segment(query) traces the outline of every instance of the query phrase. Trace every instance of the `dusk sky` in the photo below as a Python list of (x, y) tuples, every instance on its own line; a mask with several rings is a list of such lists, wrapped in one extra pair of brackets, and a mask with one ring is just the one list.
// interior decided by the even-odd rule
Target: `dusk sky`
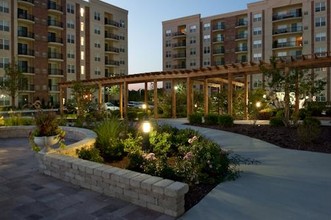
[(129, 22), (128, 26), (129, 44), (129, 74), (149, 72), (158, 71), (162, 71), (162, 21), (198, 14), (204, 17), (245, 9), (247, 8), (247, 3), (256, 2), (257, 0), (183, 0), (102, 0), (108, 3), (130, 11), (128, 17)]

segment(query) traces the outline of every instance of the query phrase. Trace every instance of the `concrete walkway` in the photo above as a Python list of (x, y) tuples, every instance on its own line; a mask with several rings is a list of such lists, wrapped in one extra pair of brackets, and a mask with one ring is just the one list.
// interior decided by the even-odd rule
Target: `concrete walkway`
[(163, 120), (161, 121), (180, 128), (192, 128), (197, 130), (205, 136), (220, 144), (223, 148), (243, 157), (258, 160), (261, 164), (245, 165), (241, 165), (239, 169), (243, 171), (237, 180), (228, 182), (222, 183), (215, 188), (199, 203), (180, 218), (181, 220), (236, 219), (234, 220), (243, 219), (247, 220), (252, 219), (276, 219), (301, 219), (317, 219), (321, 220), (326, 219), (331, 219), (331, 154), (326, 154), (284, 149), (262, 141), (237, 134), (209, 129), (183, 125), (187, 119), (178, 119), (174, 120)]

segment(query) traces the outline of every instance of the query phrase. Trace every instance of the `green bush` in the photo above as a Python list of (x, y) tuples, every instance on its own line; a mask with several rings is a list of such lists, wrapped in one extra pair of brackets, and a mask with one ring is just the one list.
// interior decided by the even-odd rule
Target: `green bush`
[(299, 108), (299, 118), (300, 120), (304, 120), (306, 117), (310, 116), (310, 112), (306, 109), (305, 108), (301, 108), (300, 110)]
[(271, 117), (269, 123), (269, 125), (274, 126), (284, 126), (284, 123), (281, 117), (274, 116), (276, 117)]
[(100, 156), (100, 152), (97, 148), (93, 148), (95, 147), (89, 149), (82, 147), (84, 148), (78, 149), (76, 151), (76, 155), (77, 153), (78, 157), (82, 159), (91, 161), (101, 163), (104, 161), (102, 157)]
[(233, 126), (234, 122), (234, 118), (230, 115), (219, 115), (218, 120), (218, 124), (222, 127), (229, 127)]
[(320, 127), (321, 123), (318, 119), (309, 117), (308, 117), (304, 119), (302, 124), (297, 128), (297, 132), (298, 136), (302, 142), (306, 143), (310, 143), (318, 138), (320, 134)]
[(132, 121), (136, 120), (137, 116), (138, 118), (137, 111), (133, 110), (131, 110), (127, 112), (127, 117), (129, 121)]
[(193, 125), (198, 125), (202, 124), (202, 114), (198, 113), (194, 113), (194, 114), (189, 115), (189, 123)]
[(205, 121), (205, 124), (208, 125), (218, 125), (218, 115), (216, 114), (209, 114), (204, 117)]
[(273, 112), (269, 111), (260, 111), (259, 113), (258, 111), (257, 119), (260, 120), (270, 120), (270, 119), (272, 116)]

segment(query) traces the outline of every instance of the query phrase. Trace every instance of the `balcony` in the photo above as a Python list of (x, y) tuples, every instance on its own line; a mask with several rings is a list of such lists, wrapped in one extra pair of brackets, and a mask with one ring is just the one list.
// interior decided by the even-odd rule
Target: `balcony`
[(172, 33), (172, 36), (177, 38), (182, 37), (186, 37), (186, 33), (181, 31), (177, 32)]
[(48, 42), (50, 43), (63, 44), (63, 38), (53, 37), (48, 37)]
[(49, 91), (54, 92), (58, 92), (59, 90), (59, 86), (57, 85), (49, 85), (48, 88), (49, 86)]
[(116, 35), (112, 33), (105, 33), (105, 38), (108, 39), (116, 40), (120, 40), (120, 36), (118, 35)]
[(280, 42), (274, 41), (273, 44), (273, 49), (282, 48), (297, 47), (302, 47), (302, 41), (294, 41), (284, 42)]
[(244, 20), (240, 20), (236, 22), (236, 27), (241, 27), (248, 26), (248, 21)]
[(63, 54), (62, 53), (54, 52), (48, 52), (48, 58), (50, 59), (63, 60)]
[(186, 69), (186, 64), (182, 64), (178, 65), (174, 65), (173, 68), (174, 69)]
[(48, 22), (48, 26), (53, 27), (59, 28), (63, 29), (63, 23), (59, 21), (53, 19), (49, 19)]
[(284, 14), (274, 14), (273, 17), (273, 21), (275, 21), (287, 19), (292, 19), (301, 18), (302, 16), (302, 11), (301, 9), (297, 9), (295, 12), (291, 11), (293, 12), (288, 12)]
[(248, 61), (247, 57), (243, 57), (245, 56), (241, 57), (241, 58), (236, 60), (236, 63), (243, 63), (248, 62)]
[(179, 54), (174, 54), (173, 53), (172, 58), (177, 59), (185, 59), (186, 57), (186, 53), (177, 53)]
[(247, 52), (248, 51), (248, 47), (246, 46), (239, 46), (238, 48), (237, 46), (235, 52)]
[(286, 28), (274, 29), (273, 31), (273, 35), (282, 34), (295, 33), (299, 33), (303, 31), (303, 27), (302, 26), (299, 26), (295, 27), (290, 27)]
[(222, 36), (220, 37), (214, 37), (213, 39), (213, 43), (223, 43), (224, 41), (224, 37)]
[(27, 38), (34, 40), (34, 34), (35, 33), (26, 31), (18, 30), (18, 37), (22, 37)]
[(240, 33), (236, 35), (235, 39), (238, 40), (246, 40), (248, 38), (248, 34), (246, 33)]
[(35, 71), (34, 67), (24, 66), (25, 67), (21, 67), (19, 68), (22, 73), (33, 74), (35, 73)]
[(18, 0), (19, 3), (24, 3), (28, 4), (32, 6), (34, 6), (34, 0)]
[(48, 10), (51, 10), (56, 12), (60, 12), (61, 14), (63, 13), (63, 9), (61, 5), (57, 4), (57, 3), (52, 1), (48, 1)]
[(223, 24), (217, 24), (213, 26), (212, 31), (217, 31), (224, 30), (225, 29), (225, 25)]
[(219, 49), (214, 49), (213, 51), (213, 55), (223, 55), (225, 52), (224, 48), (217, 48)]
[(31, 49), (22, 48), (18, 48), (18, 55), (23, 56), (21, 55), (25, 56), (34, 57), (35, 51)]
[(186, 42), (180, 42), (172, 44), (173, 49), (174, 48), (177, 48), (186, 47)]
[(34, 92), (35, 91), (34, 86), (33, 84), (25, 84), (21, 85), (21, 86), (19, 90), (22, 91)]
[(120, 51), (120, 49), (119, 48), (111, 47), (107, 46), (109, 47), (105, 47), (105, 52), (108, 53), (114, 53), (118, 54)]
[(218, 61), (214, 61), (214, 65), (219, 66), (225, 65), (225, 64), (224, 60), (216, 60)]
[(27, 13), (18, 13), (17, 18), (23, 20), (34, 23), (35, 19), (36, 18), (32, 15)]
[(63, 70), (61, 69), (53, 68), (49, 68), (48, 70), (48, 74), (54, 76), (63, 76)]
[(107, 25), (114, 27), (120, 28), (118, 27), (120, 27), (120, 23), (110, 19), (106, 18), (104, 20), (104, 24)]
[(111, 60), (105, 60), (105, 65), (108, 66), (119, 66), (120, 65), (119, 61)]

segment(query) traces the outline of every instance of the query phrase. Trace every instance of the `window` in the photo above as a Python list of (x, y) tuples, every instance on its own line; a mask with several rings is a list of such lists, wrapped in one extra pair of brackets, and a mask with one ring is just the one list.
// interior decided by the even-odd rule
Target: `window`
[(210, 52), (210, 46), (206, 46), (208, 47), (204, 47), (204, 54), (209, 54)]
[(262, 28), (261, 27), (257, 27), (253, 29), (253, 35), (261, 35), (262, 33)]
[(81, 75), (84, 75), (85, 73), (85, 66), (82, 65), (81, 68)]
[(171, 83), (172, 82), (165, 82), (165, 89), (171, 89), (172, 88)]
[(80, 40), (81, 47), (82, 46), (84, 46), (85, 40), (83, 36), (82, 36)]
[(9, 13), (9, 5), (7, 1), (0, 1), (0, 12)]
[(70, 64), (67, 66), (67, 72), (70, 73), (75, 73), (75, 66)]
[(326, 41), (326, 33), (324, 32), (320, 33), (317, 33), (315, 37), (315, 41), (319, 42), (322, 41)]
[(203, 27), (204, 30), (207, 31), (205, 30), (210, 30), (210, 23), (205, 23)]
[(5, 31), (9, 32), (9, 22), (4, 20), (0, 20), (0, 31)]
[(72, 4), (69, 4), (68, 2), (67, 7), (67, 13), (75, 14), (74, 13), (74, 7), (76, 7)]
[(80, 30), (83, 31), (84, 31), (84, 22), (81, 22), (80, 25)]
[(98, 21), (102, 20), (101, 19), (101, 17), (100, 13), (95, 11), (94, 14), (94, 19)]
[(171, 32), (172, 34), (171, 30), (166, 30), (166, 37), (167, 37), (171, 36)]
[(75, 54), (73, 50), (69, 50), (67, 56), (67, 58), (72, 59), (76, 58), (75, 57)]
[(171, 62), (166, 62), (165, 67), (167, 68), (171, 68)]
[(191, 67), (196, 66), (196, 61), (195, 60), (191, 60), (190, 63), (190, 65)]
[(95, 26), (94, 33), (100, 35), (101, 34), (101, 30), (99, 26)]
[(326, 9), (325, 2), (317, 2), (319, 3), (315, 3), (315, 12), (319, 12), (327, 10)]
[(171, 47), (171, 41), (169, 40), (168, 39), (165, 43), (165, 47)]
[(192, 25), (191, 27), (190, 25), (190, 33), (192, 33), (196, 32), (197, 26), (196, 25)]
[(210, 35), (204, 35), (203, 39), (205, 40), (203, 41), (210, 41)]
[(164, 56), (168, 57), (171, 57), (171, 51), (166, 51), (166, 55)]
[(315, 26), (318, 27), (325, 26), (326, 24), (326, 22), (325, 17), (317, 17), (315, 20)]
[(83, 60), (85, 59), (85, 52), (83, 51), (81, 51), (81, 56), (80, 54), (81, 60)]
[(281, 51), (283, 52), (278, 52), (277, 55), (279, 57), (286, 57), (287, 56), (287, 52), (285, 51)]
[(73, 44), (75, 43), (75, 36), (72, 34), (68, 34), (67, 37), (67, 42)]
[(262, 14), (258, 13), (260, 14), (254, 14), (253, 17), (253, 22), (257, 22), (262, 20)]
[(206, 66), (210, 66), (210, 61), (211, 60), (207, 59), (205, 61), (204, 59), (203, 65)]
[(190, 55), (196, 55), (196, 48), (191, 48), (190, 51)]
[(317, 54), (317, 56), (321, 57), (325, 57), (326, 55), (327, 50), (326, 49), (325, 47), (317, 47), (319, 48), (315, 48), (315, 54)]
[(4, 39), (0, 39), (0, 50), (9, 50), (9, 40)]
[(253, 61), (255, 62), (259, 62), (257, 61), (262, 60), (262, 54), (260, 53), (254, 53), (253, 56)]
[(96, 62), (100, 62), (101, 60), (100, 54), (96, 54), (95, 56), (95, 60)]
[(253, 43), (253, 48), (261, 48), (262, 46), (262, 40), (254, 40)]
[(3, 58), (0, 58), (0, 68), (5, 68), (9, 63), (9, 58), (5, 58), (7, 57)]
[(94, 48), (101, 48), (101, 45), (99, 41), (95, 42), (94, 46), (96, 47)]
[(95, 75), (101, 75), (101, 71), (99, 67), (96, 67), (95, 72), (94, 71)]
[(195, 44), (196, 42), (196, 37), (190, 37), (190, 44)]
[(84, 8), (80, 8), (80, 13), (81, 17), (84, 17), (84, 12), (85, 12)]
[(75, 24), (74, 23), (72, 20), (69, 20), (67, 23), (67, 28), (74, 29), (75, 28)]

